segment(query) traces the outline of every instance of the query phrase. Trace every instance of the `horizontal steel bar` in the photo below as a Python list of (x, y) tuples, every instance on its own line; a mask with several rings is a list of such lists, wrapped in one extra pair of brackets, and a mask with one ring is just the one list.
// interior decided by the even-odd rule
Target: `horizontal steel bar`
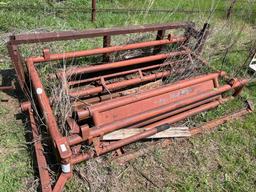
[(186, 51), (177, 51), (173, 52), (149, 56), (138, 58), (121, 61), (111, 63), (107, 63), (103, 64), (90, 66), (80, 67), (74, 67), (70, 68), (63, 72), (63, 75), (67, 77), (71, 76), (80, 75), (78, 74), (92, 73), (101, 71), (114, 69), (124, 67), (140, 64), (155, 61), (165, 59), (172, 57), (184, 55), (188, 54), (188, 52)]
[[(159, 107), (161, 106), (170, 105), (175, 103), (206, 92), (210, 91), (215, 88), (214, 85), (213, 80), (210, 80), (197, 84), (192, 85), (188, 87), (172, 91), (152, 97), (136, 102), (127, 105), (114, 108), (113, 109), (100, 112), (97, 112), (93, 114), (93, 119), (98, 121), (96, 122), (94, 121), (95, 126), (97, 126), (108, 123), (121, 120), (124, 118), (139, 114)], [(127, 111), (129, 111), (129, 114), (127, 114)], [(142, 107), (137, 107), (140, 106)]]
[(73, 81), (68, 82), (67, 84), (70, 86), (76, 85), (78, 84), (82, 84), (94, 81), (100, 80), (101, 78), (105, 78), (104, 79), (117, 77), (134, 73), (139, 73), (139, 71), (144, 72), (142, 71), (157, 69), (155, 68), (160, 68), (183, 62), (188, 61), (188, 59), (184, 59), (182, 60), (171, 62), (166, 62), (159, 64), (149, 66), (145, 67), (138, 68), (136, 69), (130, 70), (114, 73), (112, 74), (99, 76), (91, 78), (84, 79)]
[(97, 104), (88, 107), (88, 110), (79, 110), (78, 109), (77, 114), (80, 120), (84, 119), (88, 117), (95, 111), (103, 111), (115, 108), (116, 107), (124, 105), (152, 97), (158, 95), (172, 91), (179, 89), (181, 89), (195, 84), (209, 80), (216, 78), (225, 74), (224, 72), (217, 72), (219, 73), (214, 73), (206, 75), (198, 76), (198, 77), (180, 81), (177, 83), (171, 85), (167, 85), (154, 90), (146, 91), (140, 94), (136, 94), (132, 96), (125, 96), (121, 98), (112, 99), (111, 101), (106, 101), (102, 103)]
[(107, 90), (111, 91), (120, 89), (128, 86), (135, 85), (141, 83), (155, 80), (163, 78), (168, 76), (172, 73), (169, 71), (163, 71), (165, 72), (161, 72), (153, 74), (143, 76), (143, 78), (138, 77), (136, 78), (131, 79), (122, 81), (120, 82), (111, 83), (104, 86), (100, 86), (89, 88), (78, 90), (73, 91), (69, 91), (68, 94), (73, 97), (82, 97), (95, 94), (98, 93), (100, 93), (106, 89)]
[(10, 41), (11, 41), (15, 44), (26, 44), (31, 43), (46, 42), (57, 41), (68, 40), (72, 40), (86, 38), (90, 38), (103, 36), (110, 35), (117, 35), (135, 33), (148, 32), (160, 30), (167, 30), (172, 29), (181, 28), (185, 29), (193, 25), (192, 24), (191, 22), (179, 22), (181, 23), (160, 24), (133, 26), (119, 28), (103, 29), (98, 29), (82, 31), (68, 31), (54, 32), (38, 33), (26, 34), (14, 35), (10, 37)]
[(148, 120), (146, 120), (136, 124), (129, 127), (128, 128), (144, 127), (146, 125), (156, 122), (165, 118), (170, 117), (177, 114), (191, 109), (207, 103), (211, 102), (215, 100), (220, 100), (221, 98), (221, 96), (219, 95), (197, 102), (192, 104), (175, 110), (153, 118), (151, 118)]
[[(208, 110), (215, 107), (219, 105), (219, 101), (215, 101), (208, 103), (190, 110), (185, 113), (181, 113), (177, 115), (173, 116), (170, 124), (182, 120), (186, 118), (197, 114), (203, 111)], [(105, 147), (100, 151), (98, 155), (100, 155), (116, 149), (120, 147), (124, 146), (133, 142), (135, 142), (145, 137), (146, 137), (148, 132), (146, 133), (143, 132), (143, 133), (135, 135), (119, 141), (109, 145)], [(76, 164), (82, 161), (87, 160), (91, 158), (96, 155), (93, 151), (89, 151), (82, 154), (77, 155), (72, 157), (71, 162), (72, 164)], [(154, 128), (150, 128), (149, 131), (151, 133)]]
[[(90, 137), (93, 138), (110, 132), (121, 128), (122, 127), (126, 127), (131, 125), (137, 122), (151, 118), (158, 115), (163, 114), (175, 109), (203, 100), (223, 93), (240, 87), (247, 83), (249, 81), (245, 80), (240, 80), (242, 81), (236, 81), (232, 86), (230, 85), (225, 85), (223, 86), (203, 94), (201, 94), (192, 98), (186, 99), (183, 100), (171, 105), (165, 106), (160, 107), (152, 110), (147, 111), (143, 113), (125, 118), (119, 121), (114, 122), (100, 126), (95, 127), (90, 129)], [(82, 142), (83, 140), (80, 136), (76, 135), (78, 136), (73, 135), (72, 137), (69, 137), (69, 144), (72, 145)]]
[(151, 41), (136, 43), (132, 44), (115, 46), (99, 48), (92, 49), (88, 50), (76, 51), (62, 53), (52, 54), (47, 51), (47, 58), (46, 56), (36, 57), (33, 58), (34, 63), (49, 61), (61, 60), (70, 59), (81, 57), (96, 55), (116, 52), (142, 48), (155, 46), (158, 45), (165, 45), (175, 43), (180, 43), (185, 42), (186, 38), (181, 36), (177, 37), (176, 36), (174, 37), (168, 36), (168, 39)]

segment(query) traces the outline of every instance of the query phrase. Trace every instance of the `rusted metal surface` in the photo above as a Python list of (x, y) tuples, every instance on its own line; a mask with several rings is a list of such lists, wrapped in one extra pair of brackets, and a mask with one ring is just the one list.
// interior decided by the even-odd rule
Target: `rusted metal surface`
[(203, 76), (194, 78), (190, 80), (185, 80), (181, 81), (178, 83), (173, 85), (161, 87), (161, 88), (140, 94), (138, 96), (134, 97), (129, 96), (116, 99), (114, 103), (112, 101), (108, 101), (103, 104), (105, 105), (99, 104), (97, 104), (92, 106), (88, 108), (90, 110), (81, 110), (77, 111), (77, 114), (80, 120), (86, 118), (95, 111), (104, 111), (112, 109), (116, 107), (123, 106), (132, 103), (136, 101), (144, 100), (155, 96), (177, 90), (186, 88), (193, 85), (207, 81), (212, 80), (217, 77), (226, 74), (222, 72), (220, 73), (215, 73), (208, 75)]
[[(202, 133), (211, 131), (219, 126), (232, 121), (241, 119), (243, 117), (248, 114), (252, 112), (252, 110), (249, 106), (246, 108), (242, 109), (238, 111), (224, 116), (214, 120), (208, 122), (198, 127), (192, 128), (190, 128), (191, 135), (194, 136), (198, 134), (202, 134)], [(136, 151), (131, 152), (127, 152), (118, 156), (113, 158), (114, 161), (120, 164), (124, 164), (139, 157), (147, 154), (148, 153), (152, 152), (156, 149), (161, 148), (161, 149), (165, 148), (171, 144), (173, 140), (169, 139), (163, 139), (162, 141), (154, 142), (156, 143), (151, 143), (147, 146)]]
[[(42, 187), (42, 191), (61, 191), (65, 183), (72, 175), (72, 166), (80, 162), (112, 151), (129, 144), (143, 139), (170, 128), (170, 125), (199, 113), (216, 107), (226, 101), (225, 94), (229, 92), (235, 96), (240, 93), (247, 80), (231, 79), (220, 85), (219, 81), (227, 74), (222, 71), (213, 72), (199, 75), (174, 82), (169, 82), (168, 78), (174, 74), (182, 74), (185, 68), (181, 64), (192, 65), (194, 57), (200, 64), (205, 62), (198, 55), (201, 51), (209, 26), (205, 25), (201, 31), (197, 31), (192, 23), (175, 23), (173, 24), (151, 25), (147, 26), (110, 29), (99, 29), (82, 32), (39, 33), (37, 34), (12, 36), (9, 45), (10, 55), (15, 67), (19, 82), (24, 92), (32, 93), (34, 108), (37, 113), (32, 112), (31, 105), (23, 105), (24, 110), (28, 112), (31, 122), (37, 131), (35, 116), (41, 115), (53, 144), (53, 149), (62, 170), (56, 183), (47, 188), (49, 181), (49, 172), (39, 169)], [(94, 55), (102, 55), (105, 63), (97, 63), (87, 66), (77, 66), (64, 70), (56, 70), (57, 79), (61, 84), (65, 84), (66, 95), (70, 102), (72, 110), (64, 121), (69, 129), (66, 136), (61, 133), (58, 119), (54, 114), (54, 100), (43, 85), (37, 66), (45, 64), (50, 61), (66, 61), (72, 59), (83, 58)], [(97, 37), (103, 37), (103, 48), (62, 53), (51, 53), (49, 49), (44, 49), (42, 57), (37, 55), (23, 59), (17, 48), (19, 44), (33, 43)], [(111, 46), (111, 37), (115, 35), (156, 31), (156, 40), (135, 43), (127, 45)], [(144, 127), (143, 131), (117, 141), (106, 143), (101, 140), (104, 135), (123, 128), (132, 128), (137, 126)], [(125, 58), (113, 62), (109, 59), (111, 54), (141, 48), (151, 49), (150, 54), (136, 56), (136, 58)], [(39, 151), (42, 146), (39, 142), (36, 146), (39, 166), (45, 166), (45, 161)], [(168, 35), (167, 29), (184, 29), (185, 34), (180, 36)], [(193, 48), (186, 47), (188, 42), (192, 37), (199, 41)], [(137, 89), (148, 83), (152, 83), (157, 80), (162, 82), (155, 86), (150, 86), (146, 89)], [(163, 47), (173, 44), (178, 48), (167, 52)], [(82, 146), (90, 144), (90, 149), (82, 150)], [(193, 70), (197, 70), (200, 66), (194, 66)], [(26, 68), (22, 65), (24, 59)], [(38, 136), (36, 131), (34, 137)], [(182, 66), (176, 70), (177, 66)]]
[(83, 31), (71, 31), (51, 32), (43, 33), (23, 34), (19, 35), (11, 36), (11, 40), (12, 39), (14, 44), (18, 45), (19, 44), (24, 44), (42, 42), (60, 41), (65, 40), (71, 40), (87, 38), (102, 37), (108, 35), (112, 36), (113, 35), (118, 35), (136, 33), (140, 33), (151, 32), (160, 30), (181, 29), (193, 28), (193, 35), (197, 35), (199, 32), (194, 28), (193, 27), (192, 22), (182, 22), (178, 23), (160, 24), (145, 25), (135, 26), (121, 27), (111, 28), (95, 29)]
[(92, 13), (91, 17), (91, 21), (94, 22), (96, 21), (96, 0), (92, 0), (92, 11), (91, 15)]
[(0, 86), (0, 91), (10, 90), (14, 90), (16, 88), (13, 86)]

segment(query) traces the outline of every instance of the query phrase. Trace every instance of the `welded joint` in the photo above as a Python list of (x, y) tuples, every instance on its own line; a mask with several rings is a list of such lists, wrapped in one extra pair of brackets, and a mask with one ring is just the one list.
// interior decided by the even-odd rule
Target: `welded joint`
[(141, 70), (139, 68), (138, 72), (139, 72), (140, 79), (144, 79), (144, 76)]
[(102, 149), (103, 145), (102, 147), (100, 140), (100, 137), (97, 137), (92, 139), (94, 148), (97, 156), (99, 156), (101, 153)]
[(47, 49), (43, 49), (43, 56), (45, 60), (49, 60), (50, 58), (50, 51), (47, 47)]
[(80, 132), (80, 127), (79, 126), (73, 118), (69, 117), (66, 119), (66, 121), (70, 129), (70, 133), (75, 134), (81, 133)]
[(89, 127), (86, 123), (86, 125), (84, 125), (80, 127), (83, 140), (84, 139), (89, 139), (89, 134), (90, 136), (89, 132), (90, 133)]

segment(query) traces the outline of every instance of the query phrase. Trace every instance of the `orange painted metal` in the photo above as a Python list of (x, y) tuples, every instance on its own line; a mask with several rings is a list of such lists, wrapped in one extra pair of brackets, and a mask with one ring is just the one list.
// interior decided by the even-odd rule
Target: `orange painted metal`
[(52, 191), (51, 184), (51, 179), (48, 171), (48, 167), (45, 156), (44, 157), (43, 150), (44, 152), (43, 147), (41, 141), (40, 135), (38, 129), (31, 106), (31, 104), (29, 103), (23, 103), (23, 111), (26, 111), (29, 115), (30, 124), (32, 131), (33, 140), (38, 167), (41, 185), (41, 190), (45, 192), (50, 192)]
[(103, 64), (99, 65), (90, 66), (82, 67), (78, 67), (69, 69), (62, 74), (67, 77), (74, 75), (72, 76), (88, 73), (92, 73), (119, 68), (124, 67), (141, 64), (144, 63), (161, 60), (177, 56), (187, 55), (189, 53), (186, 51), (176, 51), (174, 52), (166, 53), (150, 56), (132, 59), (121, 61), (110, 63)]
[[(39, 133), (36, 123), (36, 114), (43, 118), (53, 144), (53, 149), (62, 170), (55, 185), (51, 185), (46, 159), (43, 153), (43, 145), (38, 141), (35, 146), (42, 192), (51, 191), (57, 192), (63, 190), (65, 183), (72, 177), (72, 165), (119, 148), (147, 137), (169, 128), (171, 124), (192, 116), (199, 113), (216, 107), (223, 102), (224, 93), (232, 91), (235, 97), (248, 81), (233, 79), (226, 84), (219, 86), (219, 79), (226, 74), (222, 71), (198, 76), (173, 83), (161, 84), (157, 87), (126, 95), (120, 95), (120, 91), (126, 91), (144, 83), (167, 77), (172, 75), (172, 67), (177, 64), (192, 63), (193, 51), (186, 47), (170, 52), (161, 52), (162, 46), (174, 43), (181, 44), (188, 41), (190, 37), (199, 38), (200, 50), (203, 40), (199, 32), (189, 25), (181, 24), (168, 26), (162, 25), (158, 27), (154, 26), (139, 28), (108, 30), (98, 30), (79, 33), (64, 32), (59, 34), (43, 34), (33, 37), (25, 35), (15, 36), (9, 43), (10, 54), (16, 70), (20, 84), (28, 98), (33, 98), (33, 110), (30, 102), (22, 105), (23, 110), (28, 112), (34, 138), (39, 138)], [(68, 77), (66, 87), (71, 104), (78, 107), (72, 107), (73, 111), (68, 116), (66, 123), (70, 129), (68, 135), (62, 135), (57, 124), (57, 119), (53, 112), (53, 108), (36, 68), (37, 63), (45, 63), (49, 61), (60, 61), (95, 55), (103, 55), (105, 61), (109, 61), (110, 53), (152, 47), (151, 55), (114, 62), (110, 62), (84, 67), (70, 68), (66, 71), (57, 71), (60, 83)], [(52, 54), (49, 49), (44, 49), (43, 56), (38, 56), (26, 58), (26, 70), (21, 63), (22, 59), (17, 48), (18, 44), (24, 43), (47, 42), (55, 39), (60, 40), (86, 38), (102, 36), (104, 40), (104, 47), (95, 49)], [(111, 35), (123, 34), (150, 31), (157, 31), (157, 40), (118, 46), (111, 46)], [(105, 134), (123, 128), (130, 128), (136, 126), (142, 126), (148, 128), (143, 132), (109, 144), (103, 143), (100, 138)], [(170, 36), (164, 40), (165, 29), (182, 28), (186, 29), (186, 34), (180, 37)], [(81, 97), (95, 102), (81, 104)], [(90, 149), (84, 151), (82, 146), (90, 144)], [(97, 99), (104, 97), (104, 101)], [(194, 128), (193, 133), (198, 133)], [(172, 60), (167, 62), (166, 58)]]
[[(188, 96), (184, 99), (177, 101), (170, 105), (165, 105), (149, 110), (139, 113), (135, 115), (129, 116), (127, 118), (123, 118), (117, 121), (115, 121), (101, 125), (92, 127), (89, 133), (91, 138), (98, 137), (102, 135), (121, 128), (123, 127), (127, 127), (131, 125), (148, 119), (171, 111), (194, 103), (214, 96), (219, 95), (231, 90), (235, 90), (238, 89), (243, 86), (249, 81), (245, 80), (242, 80), (240, 81), (236, 81), (231, 85), (225, 85), (221, 87), (217, 88), (214, 88), (213, 90), (205, 92), (202, 93), (192, 97)], [(73, 134), (75, 135), (70, 136), (68, 139), (69, 144), (72, 145), (77, 144), (83, 141), (84, 141), (84, 139), (78, 135)], [(98, 122), (97, 117), (99, 111), (94, 113), (96, 113), (96, 122)], [(184, 116), (187, 113), (185, 112)], [(138, 98), (138, 95), (137, 97), (134, 98)]]
[[(101, 125), (110, 123), (121, 120), (122, 119), (128, 117), (126, 116), (131, 116), (160, 107), (169, 105), (174, 104), (179, 101), (194, 97), (197, 95), (210, 91), (214, 89), (214, 85), (212, 80), (210, 80), (197, 84), (193, 85), (189, 87), (177, 90), (171, 91), (167, 93), (158, 95), (157, 96), (135, 102), (108, 110), (104, 111), (99, 111), (98, 113), (94, 112), (93, 117), (97, 116), (98, 122), (94, 122), (96, 126), (100, 126)], [(129, 111), (129, 114), (127, 114), (127, 111)]]
[(184, 80), (180, 81), (177, 83), (172, 85), (168, 85), (151, 91), (146, 91), (141, 94), (136, 95), (132, 96), (126, 96), (121, 98), (117, 98), (113, 101), (115, 102), (109, 101), (107, 101), (103, 103), (96, 104), (92, 106), (88, 106), (86, 111), (81, 109), (77, 111), (77, 116), (78, 116), (80, 120), (86, 119), (87, 118), (95, 112), (93, 111), (99, 111), (97, 112), (113, 109), (113, 108), (122, 106), (135, 102), (142, 100), (144, 100), (152, 97), (166, 93), (180, 89), (182, 89), (190, 86), (196, 84), (216, 78), (225, 75), (225, 72), (217, 72), (219, 73), (215, 73), (207, 75), (199, 76), (195, 78), (192, 78), (188, 80)]
[(90, 88), (74, 91), (69, 92), (68, 94), (73, 97), (81, 97), (103, 92), (105, 90), (106, 90), (110, 91), (119, 89), (124, 88), (131, 85), (135, 85), (141, 83), (148, 82), (154, 80), (160, 79), (166, 77), (167, 77), (172, 73), (169, 71), (163, 71), (165, 72), (161, 72), (153, 74), (143, 76), (143, 78), (140, 78), (140, 77), (122, 81), (109, 84), (104, 85), (106, 86), (101, 86)]
[[(143, 132), (118, 141), (112, 143), (106, 146), (101, 146), (96, 150), (98, 154), (91, 152), (93, 151), (89, 151), (86, 153), (80, 154), (73, 157), (72, 158), (71, 162), (75, 164), (85, 160), (87, 160), (95, 156), (103, 154), (114, 150), (120, 148), (118, 147), (124, 146), (142, 139), (152, 135), (158, 132), (159, 132), (159, 127), (163, 126), (167, 128), (168, 128), (170, 124), (179, 121), (196, 114), (200, 112), (208, 110), (217, 107), (220, 103), (220, 101), (215, 101), (211, 102), (187, 111), (186, 113), (181, 113), (177, 115), (172, 116), (170, 122), (169, 120), (170, 123), (163, 124), (156, 127), (152, 127), (147, 130)], [(161, 132), (165, 129), (160, 129)]]
[(92, 82), (94, 81), (98, 81), (102, 78), (106, 79), (115, 78), (126, 75), (139, 73), (140, 71), (142, 72), (150, 70), (154, 70), (159, 69), (159, 70), (163, 67), (174, 66), (183, 62), (186, 62), (187, 60), (188, 59), (184, 59), (180, 61), (168, 62), (166, 62), (154, 65), (149, 66), (136, 69), (130, 70), (126, 70), (121, 72), (113, 73), (106, 75), (98, 76), (91, 78), (81, 79), (74, 81), (69, 81), (67, 84), (70, 86), (79, 85)]

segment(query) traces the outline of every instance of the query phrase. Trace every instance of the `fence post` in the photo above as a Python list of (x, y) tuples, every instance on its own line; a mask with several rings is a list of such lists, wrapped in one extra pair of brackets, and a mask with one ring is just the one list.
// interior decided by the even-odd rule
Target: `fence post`
[(95, 22), (96, 18), (96, 0), (92, 0), (92, 7), (91, 20), (93, 22)]

